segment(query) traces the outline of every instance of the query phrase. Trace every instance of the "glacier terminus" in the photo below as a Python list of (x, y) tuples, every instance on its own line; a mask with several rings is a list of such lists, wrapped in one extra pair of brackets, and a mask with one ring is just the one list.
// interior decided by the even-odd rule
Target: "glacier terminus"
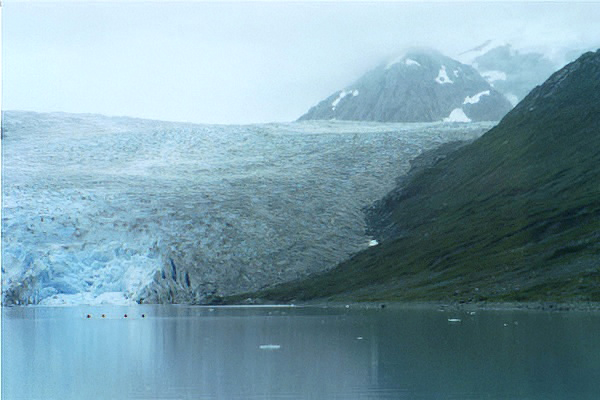
[(207, 303), (220, 296), (254, 290), (330, 268), (355, 253), (370, 246), (378, 239), (366, 235), (363, 210), (394, 187), (395, 178), (407, 172), (412, 158), (445, 142), (474, 139), (491, 127), (493, 123), (396, 123), (317, 121), (248, 125), (198, 125), (86, 114), (6, 112), (3, 135), (3, 300), (4, 304), (47, 304)]

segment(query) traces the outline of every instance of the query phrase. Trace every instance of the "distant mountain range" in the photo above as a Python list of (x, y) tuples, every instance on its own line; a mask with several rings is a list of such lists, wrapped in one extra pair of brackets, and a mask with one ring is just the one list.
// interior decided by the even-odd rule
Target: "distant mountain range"
[(369, 72), (349, 86), (332, 94), (307, 112), (298, 120), (356, 120), (388, 122), (419, 122), (452, 121), (462, 122), (477, 121), (497, 121), (508, 112), (512, 106), (506, 98), (496, 90), (472, 67), (445, 56), (436, 51), (419, 49), (411, 51)]
[(371, 222), (381, 233), (380, 244), (362, 252), (330, 271), (307, 280), (288, 283), (257, 294), (260, 298), (276, 301), (308, 300), (318, 298), (344, 300), (432, 300), (466, 302), (486, 300), (503, 301), (551, 300), (556, 301), (600, 301), (600, 111), (600, 50), (586, 53), (551, 76), (547, 81), (530, 92), (499, 124), (470, 145), (459, 148), (415, 175), (410, 183), (393, 191), (370, 212)]
[[(506, 42), (487, 40), (481, 44), (458, 55), (455, 60), (432, 50), (419, 49), (410, 51), (374, 69), (349, 86), (332, 94), (300, 117), (300, 120), (361, 120), (391, 122), (410, 122), (499, 120), (512, 107), (525, 97), (529, 91), (546, 80), (560, 66), (540, 52), (518, 50)], [(503, 100), (502, 96), (506, 98), (510, 105)]]
[(514, 106), (521, 100), (536, 86), (542, 83), (559, 67), (542, 53), (520, 51), (514, 48), (510, 44), (489, 40), (476, 47), (460, 54), (457, 59), (464, 63), (471, 65), (497, 90), (504, 94)]

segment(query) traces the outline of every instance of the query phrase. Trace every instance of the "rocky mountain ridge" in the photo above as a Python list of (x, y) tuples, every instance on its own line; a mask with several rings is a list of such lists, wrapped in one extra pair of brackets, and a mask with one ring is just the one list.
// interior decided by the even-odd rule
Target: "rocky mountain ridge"
[(356, 120), (390, 122), (423, 122), (446, 121), (452, 122), (491, 121), (498, 120), (510, 110), (511, 106), (508, 100), (491, 86), (474, 68), (447, 57), (436, 51), (419, 49), (409, 51), (397, 58), (372, 70), (352, 84), (340, 91), (334, 93), (308, 111), (298, 120)]

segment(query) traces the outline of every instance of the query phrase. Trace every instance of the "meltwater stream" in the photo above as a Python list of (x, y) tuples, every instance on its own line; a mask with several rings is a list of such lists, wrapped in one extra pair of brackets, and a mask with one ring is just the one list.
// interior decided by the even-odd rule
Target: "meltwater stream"
[(383, 309), (285, 307), (263, 308), (164, 306), (21, 307), (2, 308), (2, 399), (7, 400), (163, 400), (168, 399), (221, 400), (272, 399), (353, 400), (357, 399), (554, 400), (597, 400), (600, 392), (600, 314), (580, 312), (556, 313), (529, 311), (441, 311), (433, 309), (406, 309), (390, 307)]
[(236, 126), (187, 124), (81, 114), (5, 112), (3, 123), (3, 158), (2, 283), (4, 304), (73, 304), (113, 302), (198, 303), (215, 296), (251, 290), (329, 268), (368, 246), (372, 238), (366, 235), (363, 209), (385, 195), (394, 185), (396, 178), (408, 171), (410, 159), (445, 142), (477, 138), (494, 124), (392, 124), (340, 122), (314, 122)]

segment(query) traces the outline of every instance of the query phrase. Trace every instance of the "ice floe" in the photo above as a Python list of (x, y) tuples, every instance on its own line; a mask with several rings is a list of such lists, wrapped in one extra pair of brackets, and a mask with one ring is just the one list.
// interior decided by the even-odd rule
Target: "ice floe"
[(277, 344), (264, 344), (259, 346), (259, 349), (264, 350), (279, 350), (281, 347), (281, 345)]

